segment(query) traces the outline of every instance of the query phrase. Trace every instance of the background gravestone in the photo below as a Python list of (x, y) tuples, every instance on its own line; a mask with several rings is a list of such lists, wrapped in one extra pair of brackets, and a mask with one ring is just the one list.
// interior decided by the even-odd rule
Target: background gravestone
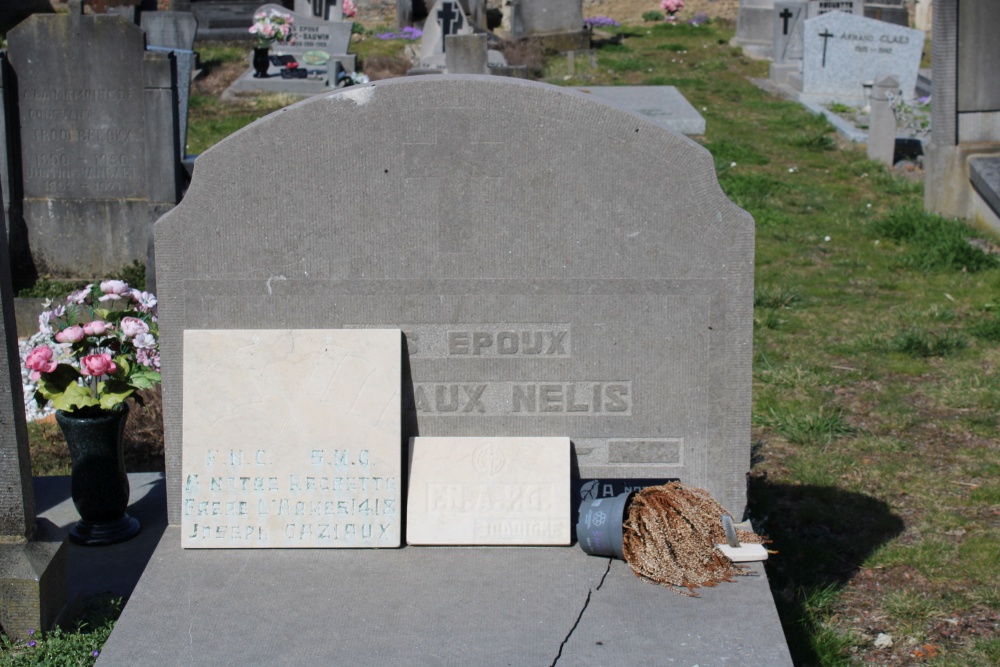
[(774, 38), (773, 27), (774, 23), (773, 16), (775, 0), (740, 0), (740, 4), (737, 19), (737, 32), (732, 42), (761, 57), (771, 57), (772, 42)]
[(69, 15), (34, 15), (8, 33), (9, 82), (4, 89), (15, 110), (5, 119), (20, 147), (10, 146), (8, 172), (13, 187), (11, 209), (24, 218), (11, 224), (26, 227), (35, 269), (61, 276), (95, 277), (115, 271), (135, 260), (146, 261), (150, 223), (177, 203), (180, 177), (174, 62), (167, 53), (145, 52), (142, 29), (116, 16), (81, 15), (78, 3)]
[(460, 3), (455, 0), (438, 0), (431, 9), (424, 26), (420, 49), (420, 61), (422, 66), (444, 65), (447, 44), (446, 37), (453, 35), (471, 35), (474, 31)]
[(926, 209), (943, 215), (974, 219), (996, 227), (996, 213), (990, 213), (969, 181), (969, 158), (974, 155), (1000, 155), (1000, 88), (995, 73), (1000, 70), (1000, 40), (996, 39), (994, 27), (1000, 23), (1000, 3), (984, 3), (971, 0), (935, 0), (933, 8), (933, 92), (931, 144), (927, 147), (925, 197)]
[(194, 42), (197, 31), (197, 21), (193, 14), (184, 12), (143, 12), (141, 16), (141, 26), (146, 35), (147, 50), (170, 50), (174, 55), (177, 66), (177, 84), (178, 98), (177, 102), (179, 135), (178, 145), (180, 149), (179, 156), (182, 161), (186, 155), (188, 118), (188, 111), (192, 73), (195, 63)]
[(343, 11), (342, 0), (295, 0), (294, 6), (294, 10), (297, 14), (310, 16), (314, 18), (326, 21), (339, 21), (343, 20)]
[[(404, 78), (313, 98), (257, 122), (199, 156), (199, 168), (182, 204), (156, 224), (164, 385), (164, 413), (170, 522), (180, 522), (182, 331), (194, 328), (400, 328), (404, 331), (403, 436), (570, 436), (580, 477), (678, 478), (708, 489), (737, 516), (744, 511), (749, 455), (754, 222), (719, 189), (711, 156), (695, 143), (637, 116), (573, 91), (499, 77), (443, 76)], [(287, 186), (277, 198), (267, 186), (277, 172)], [(312, 132), (316, 126), (355, 128), (347, 135)]]
[(774, 37), (772, 53), (773, 59), (769, 69), (770, 79), (778, 83), (786, 83), (791, 75), (797, 75), (801, 69), (803, 54), (803, 32), (804, 22), (808, 14), (808, 5), (804, 2), (778, 1), (774, 6)]
[(511, 36), (515, 39), (531, 38), (537, 40), (546, 48), (562, 51), (584, 50), (590, 48), (590, 32), (584, 29), (582, 0), (512, 0), (511, 9)]
[(804, 51), (802, 73), (802, 94), (816, 101), (836, 101), (851, 104), (864, 104), (864, 84), (889, 75), (897, 77), (904, 99), (914, 99), (918, 71), (923, 49), (924, 32), (836, 11), (804, 21)]

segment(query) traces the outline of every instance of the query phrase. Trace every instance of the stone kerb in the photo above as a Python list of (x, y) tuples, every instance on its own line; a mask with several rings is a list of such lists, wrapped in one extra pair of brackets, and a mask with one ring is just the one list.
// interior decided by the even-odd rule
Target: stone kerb
[[(164, 412), (170, 524), (180, 523), (183, 333), (185, 329), (294, 328), (399, 328), (404, 332), (402, 436), (505, 436), (570, 437), (581, 477), (677, 477), (708, 489), (737, 515), (743, 511), (749, 458), (754, 228), (752, 218), (727, 199), (719, 186), (710, 154), (690, 139), (580, 93), (538, 83), (487, 76), (448, 76), (392, 80), (318, 96), (262, 118), (203, 153), (184, 201), (155, 224), (164, 376)], [(315, 133), (315, 127), (352, 127), (351, 133)]]

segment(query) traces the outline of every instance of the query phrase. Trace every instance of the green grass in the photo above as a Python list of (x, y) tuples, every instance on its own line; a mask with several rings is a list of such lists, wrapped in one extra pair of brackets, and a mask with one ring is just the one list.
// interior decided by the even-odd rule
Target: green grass
[(49, 667), (72, 667), (93, 665), (112, 630), (121, 610), (122, 602), (120, 598), (114, 599), (99, 598), (90, 602), (80, 619), (69, 629), (56, 628), (48, 632), (34, 632), (24, 640), (12, 640), (6, 635), (0, 635), (0, 667), (44, 666)]

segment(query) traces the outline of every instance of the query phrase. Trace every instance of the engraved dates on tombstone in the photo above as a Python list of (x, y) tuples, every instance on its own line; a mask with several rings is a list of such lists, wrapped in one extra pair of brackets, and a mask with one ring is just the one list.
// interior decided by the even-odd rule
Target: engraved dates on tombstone
[[(94, 60), (84, 76), (78, 76), (80, 59), (88, 60), (89, 55), (71, 52), (67, 45), (57, 59), (22, 57), (11, 49), (11, 58), (18, 71), (18, 102), (22, 136), (24, 196), (30, 198), (146, 198), (145, 168), (144, 105), (142, 73), (139, 67), (108, 67), (106, 63)], [(103, 52), (120, 49), (124, 52), (116, 62), (126, 62), (125, 54), (132, 41), (140, 40), (135, 46), (141, 54), (142, 33), (137, 30), (122, 36), (120, 43), (103, 45)], [(68, 59), (77, 62), (73, 67), (64, 66)], [(56, 41), (55, 48), (64, 46)]]

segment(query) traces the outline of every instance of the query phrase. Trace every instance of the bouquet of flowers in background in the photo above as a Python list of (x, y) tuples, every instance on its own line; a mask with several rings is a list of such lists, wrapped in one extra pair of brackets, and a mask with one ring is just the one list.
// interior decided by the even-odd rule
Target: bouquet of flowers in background
[(35, 346), (26, 356), (25, 365), (30, 371), (30, 379), (37, 383), (35, 399), (40, 408), (50, 400), (54, 408), (82, 416), (92, 416), (115, 409), (131, 396), (138, 398), (137, 391), (150, 388), (161, 381), (156, 296), (134, 289), (121, 280), (109, 280), (100, 283), (97, 289), (90, 285), (67, 296), (65, 304), (42, 312), (39, 318), (39, 333), (31, 338)]
[(343, 0), (342, 11), (344, 18), (353, 18), (356, 14), (356, 8), (355, 3), (351, 0)]
[(294, 39), (290, 39), (292, 28), (294, 22), (292, 15), (273, 9), (257, 12), (254, 16), (254, 21), (248, 32), (258, 37), (258, 48), (268, 48), (270, 44), (276, 41), (280, 43), (294, 43)]
[(675, 14), (680, 10), (684, 8), (684, 4), (683, 0), (661, 0), (660, 5), (661, 9), (667, 14), (666, 21), (673, 23), (677, 21)]

